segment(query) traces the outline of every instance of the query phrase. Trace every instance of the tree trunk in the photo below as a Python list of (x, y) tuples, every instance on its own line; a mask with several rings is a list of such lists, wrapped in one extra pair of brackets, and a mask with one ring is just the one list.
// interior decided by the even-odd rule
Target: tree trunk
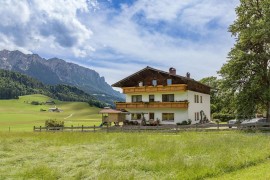
[(270, 101), (268, 102), (267, 113), (267, 121), (270, 122)]

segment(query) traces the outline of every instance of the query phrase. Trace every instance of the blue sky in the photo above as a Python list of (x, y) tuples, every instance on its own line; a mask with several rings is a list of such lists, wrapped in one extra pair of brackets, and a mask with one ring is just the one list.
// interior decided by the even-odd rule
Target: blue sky
[(171, 67), (177, 68), (177, 74), (184, 75), (189, 71), (193, 78), (198, 80), (204, 77), (214, 75), (226, 61), (227, 54), (234, 43), (234, 39), (228, 31), (228, 27), (236, 18), (234, 9), (239, 4), (238, 0), (228, 0), (224, 1), (216, 0), (120, 0), (49, 0), (45, 1), (35, 0), (1, 0), (0, 5), (0, 14), (1, 18), (0, 31), (0, 49), (20, 50), (26, 53), (36, 53), (43, 57), (48, 58), (56, 57), (88, 67), (95, 70), (105, 77), (106, 81), (111, 84), (144, 67), (149, 66), (167, 71)]

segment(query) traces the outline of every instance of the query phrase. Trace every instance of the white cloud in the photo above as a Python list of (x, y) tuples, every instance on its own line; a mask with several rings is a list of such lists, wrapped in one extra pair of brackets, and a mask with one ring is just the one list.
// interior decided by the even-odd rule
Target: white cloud
[[(111, 67), (114, 68), (113, 63), (117, 68), (123, 61), (127, 64), (118, 68), (122, 72), (113, 80), (108, 81), (112, 83), (131, 73), (133, 70), (126, 70), (131, 68), (134, 59), (141, 62), (134, 67), (149, 65), (157, 67), (167, 67), (161, 69), (166, 70), (171, 66), (177, 67), (179, 74), (184, 74), (188, 71), (197, 79), (207, 76), (214, 75), (225, 61), (229, 50), (233, 43), (233, 40), (227, 31), (227, 27), (232, 23), (235, 17), (234, 9), (237, 3), (237, 0), (223, 1), (212, 0), (174, 1), (154, 1), (139, 0), (131, 6), (122, 6), (122, 12), (116, 12), (117, 16), (112, 16), (113, 12), (110, 10), (99, 12), (93, 15), (95, 20), (90, 23), (93, 29), (94, 35), (91, 40), (98, 51), (92, 54), (93, 59), (104, 56), (104, 51), (99, 51), (104, 45), (108, 48), (113, 50), (115, 55), (124, 57), (114, 59), (110, 57), (113, 61)], [(143, 12), (145, 16), (145, 21), (149, 21), (150, 25), (160, 21), (168, 23), (168, 29), (173, 28), (186, 29), (183, 31), (194, 33), (190, 36), (199, 36), (195, 40), (190, 37), (186, 37), (185, 34), (177, 36), (158, 31), (158, 25), (156, 31), (150, 31), (145, 27), (132, 18), (137, 14)], [(106, 71), (102, 67), (101, 72), (105, 72), (105, 77), (112, 79)], [(133, 60), (126, 63), (125, 58)], [(208, 23), (217, 23), (212, 25)]]
[(76, 56), (86, 56), (88, 51), (94, 50), (88, 43), (92, 35), (92, 32), (89, 27), (85, 26), (84, 22), (81, 22), (78, 14), (89, 13), (89, 6), (93, 7), (92, 1), (88, 3), (84, 0), (71, 0), (67, 1), (63, 0), (53, 1), (55, 0), (39, 1), (41, 0), (25, 1), (8, 0), (0, 2), (0, 13), (1, 17), (0, 32), (1, 32), (0, 41), (7, 39), (15, 45), (4, 44), (0, 46), (1, 49), (9, 48), (11, 45), (18, 49), (23, 49), (26, 51), (33, 51), (37, 52), (48, 51), (48, 49), (53, 52), (57, 52), (62, 51), (64, 47), (67, 52), (71, 51)]
[(41, 1), (37, 0), (27, 1), (6, 0), (0, 2), (0, 13), (1, 17), (0, 32), (0, 49), (18, 49), (27, 52), (32, 51), (46, 57), (57, 57), (70, 60), (74, 62), (79, 62), (96, 70), (111, 84), (147, 65), (166, 70), (171, 66), (176, 67), (179, 74), (184, 74), (188, 71), (197, 79), (214, 74), (226, 60), (227, 53), (234, 42), (226, 28), (232, 23), (235, 17), (234, 9), (238, 2), (237, 0), (229, 0), (223, 1), (215, 0), (138, 0), (130, 5), (122, 5), (120, 9), (109, 8), (109, 6), (99, 5), (97, 1), (75, 0)]

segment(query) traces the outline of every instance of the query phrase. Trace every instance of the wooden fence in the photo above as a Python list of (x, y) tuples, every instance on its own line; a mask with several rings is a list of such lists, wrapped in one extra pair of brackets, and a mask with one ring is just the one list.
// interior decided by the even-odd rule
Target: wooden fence
[(184, 125), (171, 125), (149, 126), (132, 125), (116, 126), (105, 126), (101, 127), (97, 126), (74, 126), (66, 127), (68, 126), (62, 127), (48, 127), (34, 126), (33, 129), (34, 132), (45, 132), (43, 131), (52, 132), (59, 132), (63, 131), (72, 132), (150, 132), (169, 132), (190, 131), (209, 131), (230, 130), (270, 130), (270, 123), (251, 123), (247, 124), (231, 124), (230, 129), (228, 124), (206, 124)]

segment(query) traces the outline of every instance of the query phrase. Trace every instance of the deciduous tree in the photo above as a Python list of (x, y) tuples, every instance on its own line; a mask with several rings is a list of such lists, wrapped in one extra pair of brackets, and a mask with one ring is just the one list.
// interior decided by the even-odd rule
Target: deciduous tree
[(270, 121), (270, 0), (240, 0), (240, 4), (236, 9), (237, 18), (230, 27), (229, 30), (236, 39), (236, 43), (229, 53), (227, 64), (224, 64), (220, 71), (221, 76), (224, 78), (225, 87), (236, 95), (237, 112), (240, 114), (249, 115), (254, 115), (258, 107), (263, 107), (267, 112), (268, 121)]

